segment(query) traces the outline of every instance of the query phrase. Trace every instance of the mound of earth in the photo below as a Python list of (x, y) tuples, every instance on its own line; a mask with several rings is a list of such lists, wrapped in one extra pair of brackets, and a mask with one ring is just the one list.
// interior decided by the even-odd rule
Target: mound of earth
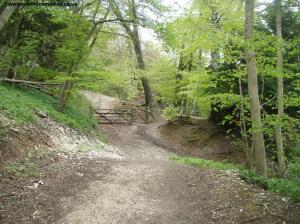
[(157, 144), (167, 148), (178, 155), (185, 156), (190, 156), (219, 161), (225, 160), (236, 163), (244, 163), (244, 155), (241, 148), (235, 145), (233, 145), (229, 139), (224, 136), (226, 136), (223, 130), (212, 122), (202, 119), (200, 119), (195, 122), (191, 123), (169, 122), (162, 120), (148, 125), (147, 129), (140, 130), (141, 132)]
[(19, 125), (0, 114), (0, 120), (6, 131), (4, 136), (0, 139), (0, 223), (31, 223), (54, 223), (53, 219), (57, 219), (64, 210), (60, 205), (59, 198), (71, 196), (78, 191), (85, 188), (87, 184), (87, 180), (100, 178), (103, 174), (102, 171), (108, 168), (107, 163), (103, 160), (99, 161), (99, 159), (108, 159), (121, 160), (125, 157), (117, 148), (103, 143), (97, 138), (96, 133), (84, 134), (56, 122), (47, 117), (40, 118), (38, 122)]

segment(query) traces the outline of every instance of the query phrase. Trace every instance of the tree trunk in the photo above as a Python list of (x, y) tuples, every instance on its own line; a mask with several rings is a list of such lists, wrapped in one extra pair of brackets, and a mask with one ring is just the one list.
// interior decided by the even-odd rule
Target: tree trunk
[[(146, 69), (145, 63), (144, 61), (143, 54), (141, 46), (141, 43), (138, 30), (138, 27), (135, 23), (133, 26), (133, 35), (132, 39), (136, 56), (138, 67), (139, 69), (144, 70)], [(144, 76), (140, 78), (143, 86), (145, 99), (145, 105), (148, 107), (153, 107), (152, 91), (151, 90), (148, 79)]]
[(143, 86), (145, 98), (145, 105), (150, 108), (154, 107), (153, 106), (152, 97), (151, 90), (148, 79), (145, 77), (141, 77), (141, 81)]
[(281, 0), (277, 0), (276, 3), (276, 21), (277, 43), (278, 47), (277, 48), (277, 75), (278, 73), (277, 82), (277, 93), (278, 115), (278, 123), (276, 126), (276, 139), (277, 159), (278, 163), (279, 173), (282, 176), (284, 173), (285, 168), (284, 153), (283, 147), (282, 132), (282, 124), (281, 124), (284, 111), (283, 96), (283, 88), (284, 90), (283, 83), (282, 73), (283, 61), (283, 55), (282, 51), (283, 51), (282, 29), (282, 5)]
[[(220, 53), (218, 48), (214, 49), (212, 49), (210, 54), (211, 56), (210, 66), (213, 71), (216, 71), (218, 68), (219, 67)], [(220, 20), (220, 16), (219, 14), (213, 6), (211, 9), (211, 23), (214, 28), (218, 30), (220, 29), (220, 23), (219, 25)]]
[(194, 116), (201, 116), (200, 111), (200, 109), (198, 105), (197, 104), (198, 96), (200, 88), (200, 77), (202, 68), (204, 64), (203, 65), (202, 56), (202, 51), (203, 50), (199, 49), (198, 56), (198, 67), (197, 78), (197, 82), (196, 95), (193, 100), (192, 110), (191, 115)]
[(180, 107), (182, 103), (182, 97), (180, 91), (181, 93), (181, 82), (183, 78), (183, 74), (182, 74), (185, 68), (183, 60), (182, 52), (179, 57), (178, 67), (178, 71), (177, 71), (175, 76), (176, 82), (175, 91), (174, 93), (176, 97), (175, 104), (175, 106)]
[[(6, 7), (2, 12), (0, 15), (0, 33), (8, 21), (11, 16), (17, 8), (17, 6), (6, 6)], [(20, 1), (16, 0), (14, 1), (8, 1), (11, 2), (17, 3)]]
[(253, 45), (254, 15), (254, 0), (246, 0), (245, 7), (245, 43), (246, 45), (245, 50), (245, 54), (247, 66), (248, 82), (248, 89), (250, 101), (251, 122), (252, 128), (252, 135), (254, 154), (254, 161), (255, 169), (256, 173), (263, 176), (267, 176), (266, 162), (266, 158), (264, 140), (261, 118), (260, 104), (259, 99), (257, 78), (255, 53), (253, 49)]
[[(129, 36), (133, 44), (138, 66), (139, 69), (144, 70), (146, 69), (142, 51), (138, 28), (138, 21), (137, 23), (138, 18), (136, 10), (136, 7), (135, 0), (131, 0), (127, 2), (129, 2), (129, 6), (130, 14), (132, 15), (133, 23), (133, 28), (132, 28), (126, 23), (122, 14), (118, 6), (114, 0), (109, 0), (110, 7), (117, 18), (120, 19), (120, 22)], [(142, 77), (141, 79), (142, 83), (144, 89), (145, 103), (147, 107), (152, 107), (153, 103), (152, 94), (148, 79), (146, 77)]]
[(240, 104), (241, 102), (240, 108), (241, 106), (240, 113), (240, 118), (241, 124), (240, 124), (242, 139), (244, 152), (246, 159), (246, 167), (250, 169), (252, 168), (253, 164), (253, 154), (252, 147), (250, 148), (249, 146), (247, 130), (245, 113), (244, 100), (243, 94), (242, 81), (240, 76), (238, 81), (239, 83), (239, 84)]
[(67, 92), (69, 85), (69, 81), (65, 80), (67, 81), (64, 81), (63, 85), (62, 83), (61, 91), (59, 99), (58, 109), (62, 114), (64, 111), (67, 98), (67, 94), (68, 96)]

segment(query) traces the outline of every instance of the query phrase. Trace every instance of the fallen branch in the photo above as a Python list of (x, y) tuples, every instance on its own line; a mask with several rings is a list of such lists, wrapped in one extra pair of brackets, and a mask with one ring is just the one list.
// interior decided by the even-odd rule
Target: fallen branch
[(0, 82), (12, 83), (13, 84), (20, 85), (32, 88), (34, 88), (56, 99), (59, 99), (55, 95), (51, 93), (46, 90), (48, 86), (51, 87), (59, 86), (61, 84), (59, 83), (50, 83), (38, 82), (22, 80), (11, 79), (3, 78), (4, 79), (0, 79)]
[(4, 194), (0, 195), (0, 198), (9, 197), (16, 196), (16, 194), (14, 193), (10, 193), (8, 194)]
[(283, 216), (278, 214), (271, 210), (270, 209), (266, 203), (262, 203), (262, 204), (264, 207), (264, 211), (268, 211), (269, 213), (273, 215), (282, 218), (280, 219), (284, 219), (284, 217)]
[(37, 85), (46, 86), (58, 86), (62, 84), (58, 83), (52, 83), (40, 82), (30, 81), (24, 80), (10, 79), (6, 78), (2, 78), (1, 80), (0, 78), (0, 82), (5, 82), (9, 83), (22, 84)]
[(259, 219), (260, 219), (266, 216), (267, 212), (266, 214), (266, 211), (270, 213), (271, 215), (276, 216), (284, 220), (284, 217), (283, 216), (278, 214), (271, 210), (270, 209), (266, 203), (262, 203), (259, 205), (263, 205), (263, 213), (262, 215), (258, 217), (254, 217), (246, 220), (241, 223), (244, 223), (252, 221)]
[(42, 92), (56, 99), (58, 99), (58, 97), (51, 93), (45, 90), (40, 87), (28, 84), (23, 84), (21, 83), (20, 85), (32, 88), (34, 88), (40, 91), (41, 92)]

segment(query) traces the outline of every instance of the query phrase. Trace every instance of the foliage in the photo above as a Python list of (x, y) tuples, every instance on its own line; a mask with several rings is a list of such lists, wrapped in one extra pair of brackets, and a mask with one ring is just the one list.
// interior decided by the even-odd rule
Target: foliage
[(287, 169), (287, 176), (291, 179), (296, 179), (300, 180), (300, 159), (298, 158), (296, 158), (296, 159), (288, 164)]
[(176, 67), (173, 61), (170, 59), (162, 55), (161, 52), (156, 52), (156, 58), (152, 59), (151, 60), (148, 67), (148, 71), (147, 73), (150, 80), (151, 81), (153, 90), (157, 93), (156, 98), (156, 100), (162, 104), (163, 105), (170, 105), (176, 100), (174, 92), (174, 87), (176, 84), (175, 76), (176, 72)]

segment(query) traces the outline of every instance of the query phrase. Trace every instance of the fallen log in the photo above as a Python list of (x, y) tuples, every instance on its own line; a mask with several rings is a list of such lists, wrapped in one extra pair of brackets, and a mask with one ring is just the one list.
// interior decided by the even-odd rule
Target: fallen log
[(56, 99), (58, 99), (58, 97), (48, 91), (48, 87), (57, 87), (61, 85), (60, 83), (49, 83), (39, 82), (23, 80), (11, 79), (6, 78), (2, 78), (1, 80), (0, 78), (0, 82), (10, 83), (12, 84), (21, 85), (27, 87), (36, 89)]
[(27, 84), (23, 84), (21, 83), (18, 85), (26, 86), (27, 87), (36, 89), (43, 93), (44, 93), (56, 99), (58, 99), (58, 97), (51, 93), (46, 90), (43, 89), (43, 88), (36, 86)]
[(1, 77), (0, 82), (12, 83), (19, 84), (37, 85), (46, 86), (58, 86), (62, 84), (60, 83), (52, 83), (40, 82), (30, 81), (24, 80), (10, 79), (6, 78), (2, 78)]

